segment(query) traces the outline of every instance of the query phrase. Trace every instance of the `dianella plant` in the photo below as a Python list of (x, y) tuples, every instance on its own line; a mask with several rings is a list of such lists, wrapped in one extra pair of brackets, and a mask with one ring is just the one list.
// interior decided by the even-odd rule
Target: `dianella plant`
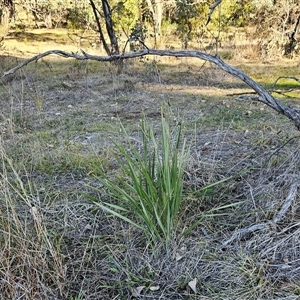
[[(162, 109), (161, 116), (161, 131), (154, 133), (153, 129), (144, 116), (141, 122), (141, 140), (138, 145), (133, 141), (122, 126), (126, 141), (114, 143), (116, 148), (115, 157), (120, 167), (117, 177), (111, 178), (102, 170), (97, 178), (104, 186), (108, 192), (111, 202), (89, 196), (94, 202), (107, 212), (126, 221), (142, 230), (150, 241), (155, 241), (162, 240), (168, 242), (174, 233), (176, 228), (183, 190), (183, 174), (189, 152), (185, 140), (182, 140), (182, 124), (176, 124), (175, 129), (171, 131), (169, 118)], [(103, 196), (102, 189), (98, 190)]]

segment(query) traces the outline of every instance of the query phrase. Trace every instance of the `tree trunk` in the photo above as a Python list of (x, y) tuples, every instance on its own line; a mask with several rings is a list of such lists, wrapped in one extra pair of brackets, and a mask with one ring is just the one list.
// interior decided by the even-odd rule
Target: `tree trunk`
[(146, 0), (150, 12), (151, 12), (153, 23), (154, 32), (155, 42), (155, 48), (157, 48), (159, 44), (161, 35), (161, 28), (163, 13), (163, 1), (161, 0), (155, 0), (154, 2), (154, 6), (151, 1), (152, 0)]
[(161, 39), (161, 28), (163, 13), (163, 1), (159, 0), (156, 0), (155, 3), (155, 7), (156, 7), (155, 11), (156, 11), (155, 23), (156, 37), (156, 41), (157, 45), (155, 46), (159, 46)]
[(114, 55), (119, 54), (119, 49), (117, 37), (114, 30), (113, 23), (111, 15), (111, 9), (107, 0), (102, 0), (102, 6), (105, 20), (107, 33), (108, 33), (111, 44), (111, 55)]
[(7, 28), (9, 23), (9, 19), (13, 17), (14, 15), (14, 5), (13, 0), (3, 0), (2, 3), (2, 10), (1, 21), (1, 25), (6, 28)]
[(8, 27), (9, 19), (9, 9), (8, 7), (4, 7), (2, 10), (1, 21), (1, 25), (6, 28)]
[(104, 17), (105, 19), (106, 27), (111, 44), (111, 50), (108, 45), (108, 44), (105, 39), (101, 24), (99, 18), (100, 13), (95, 4), (93, 0), (90, 0), (90, 4), (92, 8), (96, 22), (99, 34), (99, 38), (102, 43), (107, 55), (119, 54), (118, 40), (117, 39), (113, 26), (113, 24), (111, 16), (111, 10), (107, 0), (102, 0), (102, 5)]
[(44, 16), (45, 24), (45, 25), (47, 29), (51, 29), (53, 27), (52, 20), (51, 11), (49, 11), (45, 13), (45, 18)]

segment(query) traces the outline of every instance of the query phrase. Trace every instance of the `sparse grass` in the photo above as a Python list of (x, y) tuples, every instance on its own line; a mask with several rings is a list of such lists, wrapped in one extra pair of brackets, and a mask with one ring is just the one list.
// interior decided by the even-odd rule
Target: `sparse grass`
[[(224, 247), (222, 243), (238, 229), (264, 222), (269, 222), (284, 203), (291, 184), (298, 181), (300, 160), (298, 134), (288, 120), (260, 104), (236, 100), (234, 94), (250, 91), (244, 85), (208, 64), (186, 59), (158, 59), (145, 65), (137, 60), (126, 65), (122, 74), (118, 75), (113, 65), (98, 63), (78, 64), (74, 61), (48, 58), (35, 64), (28, 65), (19, 75), (2, 84), (0, 88), (1, 111), (0, 120), (1, 145), (0, 200), (1, 285), (0, 294), (2, 299), (130, 299), (136, 288), (144, 286), (139, 299), (296, 299), (299, 295), (299, 203), (297, 195), (282, 221), (275, 227), (270, 226), (269, 230), (254, 232)], [(174, 231), (167, 251), (164, 243), (158, 239), (149, 247), (139, 229), (102, 210), (81, 194), (87, 193), (108, 202), (101, 184), (95, 177), (104, 175), (95, 166), (103, 165), (105, 176), (121, 178), (118, 185), (124, 184), (122, 172), (114, 155), (115, 147), (111, 141), (122, 135), (121, 122), (132, 143), (140, 139), (140, 122), (143, 114), (158, 138), (161, 132), (160, 106), (167, 104), (171, 111), (170, 125), (181, 120), (185, 123), (185, 137), (191, 145), (190, 155), (184, 170), (182, 197)], [(246, 63), (242, 68), (265, 86), (270, 86), (279, 75), (297, 75), (292, 61), (268, 65)], [(0, 60), (1, 71), (14, 66), (19, 59), (7, 56)], [(23, 51), (32, 51), (33, 47), (27, 35), (27, 43), (18, 42)], [(49, 40), (39, 43), (41, 50), (51, 46), (50, 35), (38, 38)], [(198, 281), (196, 294), (187, 286), (195, 277)], [(286, 89), (292, 86), (283, 79), (276, 88)], [(296, 100), (283, 95), (285, 103), (298, 104)], [(134, 89), (126, 88), (127, 80), (133, 83)], [(57, 39), (61, 41), (67, 37), (58, 32)], [(231, 63), (236, 62), (224, 52)], [(88, 186), (98, 187), (99, 193)]]
[(49, 297), (53, 295), (60, 297), (64, 297), (64, 284), (66, 276), (66, 269), (64, 268), (63, 257), (61, 250), (63, 243), (60, 235), (54, 236), (55, 228), (51, 229), (48, 228), (44, 219), (44, 212), (39, 198), (30, 181), (25, 185), (14, 166), (12, 161), (5, 151), (1, 143), (0, 148), (1, 162), (2, 160), (0, 181), (1, 201), (0, 223), (1, 231), (1, 263), (1, 297), (18, 299), (16, 298), (33, 299), (40, 296)]

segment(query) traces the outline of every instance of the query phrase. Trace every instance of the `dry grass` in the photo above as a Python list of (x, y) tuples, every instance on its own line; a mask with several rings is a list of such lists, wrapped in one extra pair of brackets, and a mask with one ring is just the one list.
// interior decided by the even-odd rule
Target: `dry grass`
[[(260, 104), (236, 100), (232, 93), (247, 92), (247, 87), (212, 66), (189, 60), (143, 61), (126, 62), (122, 75), (117, 74), (114, 66), (90, 62), (86, 64), (50, 58), (27, 67), (0, 87), (1, 108), (0, 123), (1, 140), (0, 151), (2, 162), (0, 184), (1, 299), (130, 299), (133, 293), (138, 294), (136, 288), (144, 286), (138, 299), (297, 299), (300, 292), (299, 282), (299, 194), (295, 198), (284, 217), (274, 226), (268, 226), (266, 230), (254, 232), (225, 246), (222, 243), (232, 236), (236, 230), (260, 223), (269, 224), (286, 200), (291, 186), (299, 182), (299, 135), (289, 121)], [(93, 175), (99, 175), (93, 166), (101, 163), (110, 175), (118, 172), (118, 166), (112, 155), (112, 145), (108, 138), (121, 137), (120, 121), (133, 140), (139, 138), (141, 111), (148, 117), (155, 131), (159, 129), (161, 104), (169, 104), (173, 121), (183, 121), (185, 135), (192, 144), (191, 153), (185, 173), (184, 196), (176, 231), (168, 247), (160, 243), (150, 246), (141, 231), (105, 213), (83, 196), (83, 192), (94, 193), (94, 197), (105, 197)], [(272, 81), (270, 77), (293, 70), (293, 65), (253, 65), (240, 66), (268, 86)], [(17, 62), (13, 57), (1, 57), (0, 68), (6, 70)], [(217, 212), (213, 209), (233, 203), (240, 204)], [(196, 293), (187, 284), (197, 277)], [(296, 105), (296, 100), (285, 96), (283, 101)], [(194, 222), (198, 224), (190, 233), (183, 234)], [(100, 192), (96, 194), (88, 185), (96, 186)], [(282, 84), (281, 89), (290, 88)], [(206, 187), (215, 182), (219, 184)]]

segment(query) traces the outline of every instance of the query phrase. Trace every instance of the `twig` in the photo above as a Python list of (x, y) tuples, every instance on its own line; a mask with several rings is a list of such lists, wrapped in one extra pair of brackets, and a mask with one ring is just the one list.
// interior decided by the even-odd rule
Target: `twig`
[(286, 213), (295, 198), (297, 193), (298, 183), (294, 183), (291, 187), (288, 195), (284, 203), (279, 211), (273, 218), (273, 222), (276, 224), (281, 220)]
[[(228, 96), (239, 96), (243, 97), (243, 95), (247, 95), (256, 94), (256, 92), (242, 92), (238, 93), (229, 93), (225, 95)], [(245, 99), (240, 99), (243, 100)]]
[(293, 98), (297, 99), (300, 97), (296, 96), (292, 96), (287, 94), (287, 93), (292, 92), (298, 89), (290, 89), (288, 90), (283, 91), (279, 90), (273, 90), (272, 93), (277, 93), (277, 94), (285, 96), (289, 98)]
[[(241, 100), (247, 100), (247, 95), (257, 94), (255, 93), (257, 92), (241, 92), (237, 93), (229, 93), (225, 95), (228, 96), (238, 96), (238, 99)], [(275, 93), (283, 95), (286, 95), (286, 93), (292, 92), (296, 90), (298, 90), (298, 88), (292, 89), (291, 87), (290, 89), (284, 90), (272, 90), (268, 92), (271, 93)], [(296, 97), (291, 97), (293, 98), (298, 98)], [(292, 96), (288, 96), (290, 97)]]
[(235, 232), (229, 239), (222, 243), (223, 246), (228, 246), (226, 245), (230, 244), (236, 240), (239, 239), (239, 240), (244, 236), (255, 231), (261, 231), (266, 229), (267, 228), (265, 224), (257, 224), (250, 226), (251, 227), (241, 229)]
[(122, 52), (124, 56), (126, 48), (129, 42), (136, 41), (138, 41), (144, 48), (145, 49), (149, 50), (149, 49), (142, 40), (138, 37), (132, 37), (128, 38), (126, 42)]
[(291, 79), (297, 81), (299, 83), (300, 83), (300, 79), (296, 77), (292, 76), (279, 76), (273, 84), (272, 84), (270, 93), (272, 93), (274, 88), (279, 80), (284, 78), (287, 79)]
[(242, 238), (246, 235), (252, 233), (256, 231), (261, 231), (266, 230), (271, 227), (270, 226), (274, 227), (283, 218), (290, 207), (292, 203), (296, 196), (299, 183), (300, 182), (298, 182), (291, 185), (289, 193), (285, 201), (278, 212), (273, 218), (271, 222), (269, 222), (261, 223), (250, 226), (251, 227), (241, 229), (237, 231), (228, 239), (221, 244), (224, 246), (226, 246), (230, 244), (236, 240), (240, 240)]
[[(255, 96), (243, 95), (245, 96), (241, 95), (236, 98), (238, 100), (255, 101), (260, 101), (259, 97)], [(252, 93), (246, 93), (249, 94), (257, 94), (254, 92)]]
[(264, 166), (268, 165), (267, 164), (274, 155), (276, 154), (282, 149), (289, 143), (293, 140), (297, 138), (299, 138), (299, 136), (294, 136), (290, 138), (286, 141), (286, 142), (275, 150), (273, 152), (269, 157), (264, 163)]

